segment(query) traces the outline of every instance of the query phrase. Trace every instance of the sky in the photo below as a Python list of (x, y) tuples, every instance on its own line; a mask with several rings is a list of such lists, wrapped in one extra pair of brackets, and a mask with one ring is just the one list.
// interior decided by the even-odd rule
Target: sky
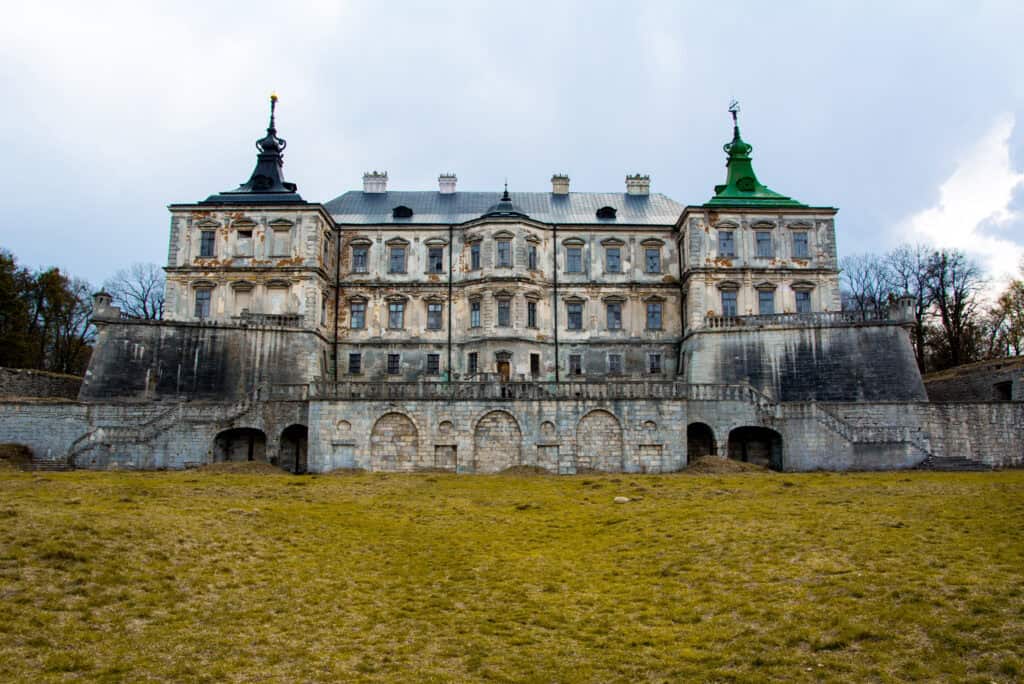
[(512, 191), (549, 191), (552, 172), (569, 173), (574, 191), (623, 191), (626, 173), (650, 173), (653, 189), (687, 205), (705, 202), (725, 177), (723, 145), (731, 136), (728, 101), (740, 99), (743, 136), (754, 145), (755, 170), (767, 186), (813, 206), (836, 206), (839, 255), (883, 251), (907, 241), (966, 250), (997, 283), (1016, 273), (1024, 252), (1024, 2), (1011, 2), (605, 2), (600, 0), (541, 2), (194, 2), (37, 0), (6, 6), (0, 28), (0, 143), (4, 151), (0, 245), (29, 267), (55, 266), (97, 284), (133, 262), (166, 263), (170, 203), (196, 201), (246, 181), (255, 162), (254, 141), (265, 132), (269, 92), (278, 91), (278, 134), (288, 140), (284, 171), (306, 200), (325, 202), (360, 185), (363, 171), (388, 170), (391, 189), (436, 189), (439, 172), (456, 172), (461, 190), (500, 190), (506, 177)]

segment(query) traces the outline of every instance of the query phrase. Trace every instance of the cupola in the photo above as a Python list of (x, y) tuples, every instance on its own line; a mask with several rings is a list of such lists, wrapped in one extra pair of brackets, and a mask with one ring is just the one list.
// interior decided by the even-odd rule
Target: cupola
[(256, 166), (247, 182), (232, 190), (212, 195), (200, 204), (223, 204), (228, 203), (243, 204), (267, 204), (272, 203), (289, 204), (306, 203), (298, 193), (296, 184), (285, 181), (283, 175), (283, 152), (287, 145), (285, 140), (278, 137), (275, 122), (275, 114), (278, 97), (274, 93), (270, 97), (270, 121), (265, 136), (255, 142), (258, 152)]
[(528, 215), (516, 205), (512, 201), (506, 185), (504, 191), (499, 201), (495, 204), (490, 206), (482, 216), (485, 217), (522, 217), (527, 219)]

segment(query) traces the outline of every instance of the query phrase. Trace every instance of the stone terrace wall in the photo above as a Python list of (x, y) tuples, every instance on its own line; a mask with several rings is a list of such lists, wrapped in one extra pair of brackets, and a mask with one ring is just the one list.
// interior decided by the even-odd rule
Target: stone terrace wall
[(970, 364), (927, 375), (923, 378), (928, 397), (933, 402), (953, 402), (990, 401), (1002, 399), (997, 393), (996, 386), (1002, 384), (1009, 385), (1010, 393), (1009, 400), (1024, 401), (1024, 356)]
[(82, 382), (82, 377), (27, 369), (0, 368), (0, 398), (12, 397), (33, 398), (56, 398), (77, 399)]
[(496, 472), (515, 465), (537, 466), (553, 472), (572, 473), (585, 468), (632, 472), (662, 472), (684, 469), (686, 462), (686, 407), (682, 400), (624, 400), (620, 401), (313, 401), (310, 406), (309, 469), (317, 473), (341, 468), (400, 471), (434, 468), (460, 472)]

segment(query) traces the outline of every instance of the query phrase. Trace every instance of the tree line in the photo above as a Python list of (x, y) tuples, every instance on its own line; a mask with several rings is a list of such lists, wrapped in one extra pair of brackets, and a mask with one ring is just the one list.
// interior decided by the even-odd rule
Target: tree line
[[(95, 338), (95, 329), (92, 323), (92, 294), (96, 291), (86, 280), (69, 275), (54, 267), (34, 270), (21, 266), (11, 252), (0, 248), (0, 367), (25, 368), (78, 375), (83, 375), (88, 364)], [(102, 288), (110, 294), (126, 316), (153, 320), (163, 318), (164, 276), (161, 268), (153, 264), (136, 264), (118, 272), (104, 283)]]
[(858, 312), (867, 318), (883, 316), (896, 297), (907, 295), (913, 300), (914, 323), (912, 337), (917, 364), (922, 374), (976, 361), (1024, 354), (1024, 279), (1017, 277), (993, 300), (986, 296), (989, 285), (977, 263), (958, 250), (937, 250), (919, 244), (900, 246), (884, 254), (865, 254), (846, 257), (840, 260), (843, 310)]

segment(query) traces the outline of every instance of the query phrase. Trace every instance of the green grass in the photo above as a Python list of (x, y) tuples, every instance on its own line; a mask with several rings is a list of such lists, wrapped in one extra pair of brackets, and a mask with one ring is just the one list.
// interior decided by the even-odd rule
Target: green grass
[[(766, 474), (560, 477), (349, 474), (315, 477), (197, 473), (60, 473), (40, 475), (0, 471), (0, 681), (660, 681), (1018, 681), (1024, 678), (1024, 473)], [(617, 494), (640, 500), (614, 504)]]

